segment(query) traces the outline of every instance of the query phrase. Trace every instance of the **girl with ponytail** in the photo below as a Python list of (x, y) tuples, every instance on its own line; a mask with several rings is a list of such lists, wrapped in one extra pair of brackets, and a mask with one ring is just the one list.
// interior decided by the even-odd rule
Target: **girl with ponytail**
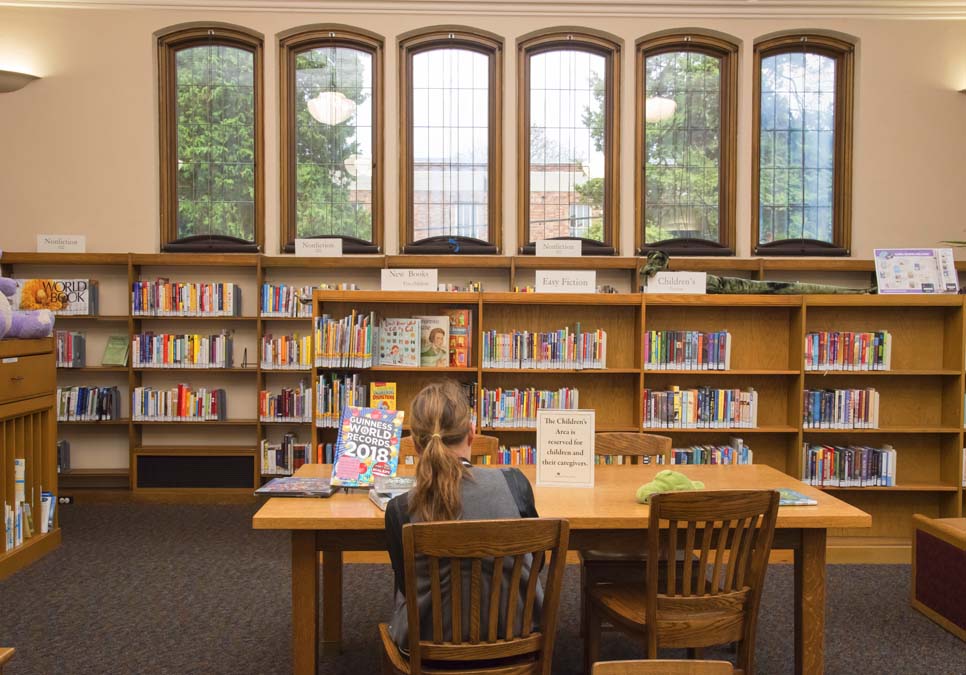
[[(415, 398), (407, 415), (418, 458), (415, 487), (408, 493), (391, 500), (386, 510), (385, 525), (389, 552), (395, 576), (395, 607), (389, 629), (396, 644), (403, 650), (408, 649), (408, 624), (404, 585), (402, 526), (408, 523), (447, 520), (473, 520), (538, 517), (530, 483), (519, 470), (512, 468), (495, 469), (472, 465), (470, 449), (475, 435), (470, 407), (460, 386), (450, 380), (427, 385)], [(416, 558), (418, 594), (422, 626), (430, 632), (423, 638), (429, 638), (432, 630), (429, 577), (425, 561)], [(529, 563), (520, 578), (524, 585), (529, 577)], [(512, 566), (503, 573), (508, 584)], [(481, 597), (489, 597), (489, 588), (483, 588)], [(471, 585), (467, 582), (461, 586), (465, 594)], [(483, 574), (487, 586), (492, 575)], [(461, 606), (469, 607), (468, 598)], [(444, 636), (451, 629), (444, 626)], [(461, 623), (468, 628), (469, 620)]]

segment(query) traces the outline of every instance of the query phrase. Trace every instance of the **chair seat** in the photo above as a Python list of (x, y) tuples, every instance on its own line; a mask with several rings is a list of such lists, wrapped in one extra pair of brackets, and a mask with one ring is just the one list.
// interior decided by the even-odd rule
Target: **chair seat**
[[(431, 661), (423, 661), (422, 672), (426, 675), (498, 675), (537, 675), (536, 662), (531, 658), (524, 658), (499, 661), (450, 663), (443, 667)], [(389, 632), (388, 624), (380, 623), (378, 627), (381, 640), (383, 644), (385, 658), (395, 671), (402, 675), (410, 675), (411, 671), (407, 655), (402, 652), (393, 640)]]
[(631, 562), (644, 563), (648, 559), (642, 542), (641, 550), (633, 551), (621, 551), (589, 550), (580, 552), (580, 556), (581, 562), (586, 563), (627, 562)]

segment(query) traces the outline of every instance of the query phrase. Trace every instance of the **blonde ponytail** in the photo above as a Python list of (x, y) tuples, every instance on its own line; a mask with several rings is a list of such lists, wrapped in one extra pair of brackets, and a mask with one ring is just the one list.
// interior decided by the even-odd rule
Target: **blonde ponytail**
[(416, 472), (416, 486), (409, 494), (409, 511), (423, 521), (454, 520), (459, 518), (462, 510), (461, 497), (461, 482), (467, 471), (460, 459), (450, 448), (463, 442), (470, 431), (471, 418), (469, 406), (461, 388), (452, 381), (429, 384), (414, 399), (411, 407), (410, 422), (414, 444), (420, 456)]

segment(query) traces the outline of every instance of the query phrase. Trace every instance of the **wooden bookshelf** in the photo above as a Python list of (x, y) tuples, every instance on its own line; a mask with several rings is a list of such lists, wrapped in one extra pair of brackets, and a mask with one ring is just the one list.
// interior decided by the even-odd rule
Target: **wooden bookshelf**
[[(41, 533), (41, 491), (47, 491), (59, 495), (56, 475), (55, 422), (55, 358), (52, 338), (29, 340), (0, 340), (0, 468), (0, 503), (15, 507), (15, 460), (25, 460), (24, 504), (28, 504), (32, 513), (33, 531), (31, 537), (24, 532), (22, 543), (7, 551), (4, 521), (0, 520), (0, 580), (35, 561), (59, 546), (61, 537), (56, 508), (54, 523), (45, 533)], [(4, 513), (0, 505), (0, 518)]]

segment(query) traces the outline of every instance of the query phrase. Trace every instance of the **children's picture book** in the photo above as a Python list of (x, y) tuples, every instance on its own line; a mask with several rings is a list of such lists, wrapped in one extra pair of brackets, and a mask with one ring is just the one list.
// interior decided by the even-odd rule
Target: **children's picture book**
[(127, 335), (112, 335), (107, 340), (102, 360), (102, 365), (107, 366), (127, 366), (130, 341)]
[(396, 382), (372, 382), (370, 385), (370, 407), (376, 409), (392, 411), (396, 411)]
[(472, 311), (468, 309), (447, 309), (443, 312), (449, 317), (449, 367), (465, 368), (470, 366), (470, 358), (472, 339)]
[(389, 502), (395, 497), (406, 493), (415, 486), (415, 477), (398, 477), (376, 477), (372, 488), (369, 493), (369, 498), (376, 506), (385, 511)]
[(332, 495), (336, 488), (332, 486), (328, 478), (320, 477), (300, 477), (286, 476), (273, 479), (255, 491), (255, 495), (263, 495), (275, 497), (328, 497)]
[(790, 488), (778, 488), (780, 495), (780, 506), (815, 505), (817, 505), (818, 501)]
[(97, 315), (97, 282), (89, 279), (16, 279), (17, 288), (11, 301), (12, 308), (16, 310), (34, 310), (47, 309), (58, 315)]
[(379, 365), (388, 365), (416, 367), (420, 365), (419, 351), (420, 329), (420, 320), (415, 318), (387, 318), (382, 321), (379, 330)]
[(371, 486), (375, 477), (395, 476), (398, 465), (400, 443), (404, 415), (404, 411), (389, 411), (366, 407), (344, 406), (336, 447), (331, 479), (333, 485), (348, 487)]
[(450, 317), (444, 316), (420, 316), (415, 318), (420, 319), (420, 367), (449, 367), (450, 363), (449, 339), (450, 323)]

